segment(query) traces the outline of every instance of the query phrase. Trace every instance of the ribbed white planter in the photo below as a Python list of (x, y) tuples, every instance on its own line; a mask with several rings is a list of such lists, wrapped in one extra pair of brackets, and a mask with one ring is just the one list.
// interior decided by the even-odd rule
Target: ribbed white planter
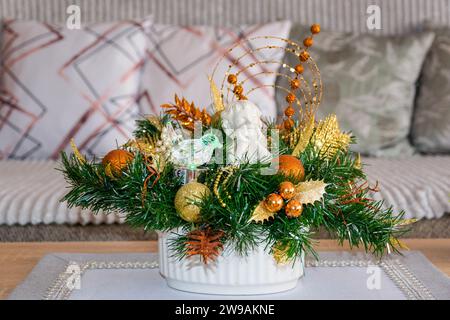
[(283, 265), (278, 265), (270, 254), (265, 251), (263, 245), (245, 257), (239, 256), (231, 250), (225, 250), (217, 260), (206, 265), (196, 256), (191, 257), (180, 260), (173, 256), (168, 244), (169, 239), (175, 235), (171, 233), (159, 233), (159, 259), (160, 273), (166, 279), (168, 286), (179, 290), (198, 293), (230, 295), (246, 295), (267, 294), (285, 291), (295, 288), (299, 279), (303, 274), (303, 268), (304, 256), (293, 264)]

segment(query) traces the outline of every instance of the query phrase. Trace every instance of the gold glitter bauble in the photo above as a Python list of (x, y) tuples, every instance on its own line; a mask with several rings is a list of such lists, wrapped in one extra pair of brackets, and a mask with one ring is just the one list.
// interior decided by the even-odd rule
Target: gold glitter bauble
[(181, 218), (189, 222), (195, 222), (199, 221), (200, 217), (200, 207), (196, 204), (199, 202), (205, 197), (210, 195), (210, 191), (206, 185), (193, 181), (185, 185), (180, 188), (177, 192), (175, 198), (174, 204), (177, 211)]
[(107, 153), (102, 160), (102, 162), (103, 166), (107, 167), (111, 170), (113, 174), (120, 174), (123, 169), (127, 166), (127, 164), (133, 160), (134, 156), (133, 154), (125, 150), (119, 149), (115, 150), (113, 150)]
[(278, 190), (280, 195), (286, 200), (288, 200), (292, 198), (296, 193), (295, 192), (296, 190), (294, 184), (289, 181), (286, 181), (281, 183)]
[(268, 195), (266, 199), (265, 198), (265, 203), (266, 209), (270, 211), (271, 212), (276, 212), (280, 210), (283, 206), (284, 202), (282, 197), (279, 195), (275, 193), (271, 193), (273, 194)]
[(299, 217), (301, 214), (303, 210), (303, 208), (302, 204), (298, 201), (293, 199), (289, 201), (285, 208), (285, 212), (288, 217), (293, 217), (291, 218)]

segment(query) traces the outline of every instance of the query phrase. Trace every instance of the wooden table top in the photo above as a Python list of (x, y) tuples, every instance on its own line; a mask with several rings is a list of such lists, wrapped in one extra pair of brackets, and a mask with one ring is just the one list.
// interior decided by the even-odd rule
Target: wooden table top
[[(125, 252), (132, 253), (157, 252), (157, 241), (134, 241), (132, 242), (34, 242), (0, 243), (0, 299), (5, 299), (14, 288), (21, 282), (22, 282), (40, 259), (47, 254), (59, 252), (72, 253), (121, 253)], [(403, 242), (412, 250), (416, 250), (420, 251), (438, 268), (443, 272), (450, 276), (450, 239), (405, 239)], [(317, 251), (339, 251), (348, 249), (348, 247), (341, 248), (334, 240), (321, 240), (317, 247)]]

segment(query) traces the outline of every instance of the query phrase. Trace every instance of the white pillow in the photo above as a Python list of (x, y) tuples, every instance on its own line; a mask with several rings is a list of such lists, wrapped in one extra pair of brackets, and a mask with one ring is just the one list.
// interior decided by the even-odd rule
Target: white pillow
[(147, 42), (143, 26), (147, 23), (127, 21), (87, 26), (80, 30), (71, 30), (61, 27), (33, 21), (23, 22), (14, 20), (6, 22), (1, 50), (3, 62), (0, 74), (3, 78), (0, 93), (0, 158), (19, 159), (40, 159), (57, 158), (61, 150), (68, 150), (72, 136), (82, 152), (89, 155), (102, 155), (130, 137), (134, 126), (134, 120), (140, 114), (136, 102)]
[[(226, 55), (214, 77), (216, 85), (220, 88), (222, 78), (231, 63), (249, 49), (274, 44), (284, 48), (286, 42), (274, 40), (269, 40), (262, 38), (247, 43), (247, 39), (262, 36), (270, 36), (287, 38), (290, 30), (290, 22), (283, 21), (261, 25), (245, 26), (238, 28), (225, 28), (202, 26), (196, 26), (184, 27), (168, 25), (152, 24), (149, 28), (148, 34), (149, 40), (148, 57), (142, 83), (145, 99), (141, 99), (140, 104), (143, 113), (160, 114), (160, 104), (173, 102), (175, 92), (179, 97), (183, 96), (190, 101), (194, 101), (197, 107), (207, 107), (211, 102), (208, 77), (221, 57)], [(267, 63), (258, 65), (248, 69), (237, 78), (239, 82), (264, 70), (271, 73), (258, 75), (243, 84), (244, 95), (252, 88), (262, 85), (267, 85), (263, 89), (254, 91), (247, 95), (248, 99), (257, 104), (266, 118), (277, 118), (276, 105), (274, 97), (275, 73), (280, 68), (280, 63)], [(264, 60), (280, 62), (283, 58), (284, 50), (265, 49), (253, 53), (240, 60), (240, 65), (231, 69), (231, 73), (241, 71), (252, 63)], [(238, 42), (242, 42), (231, 53), (227, 50)]]

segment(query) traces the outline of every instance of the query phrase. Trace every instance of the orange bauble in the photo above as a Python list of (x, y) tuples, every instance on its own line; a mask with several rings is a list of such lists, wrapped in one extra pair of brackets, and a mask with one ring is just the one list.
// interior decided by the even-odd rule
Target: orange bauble
[(313, 34), (317, 34), (320, 33), (320, 25), (318, 24), (314, 24), (310, 27), (312, 28), (310, 29)]
[(299, 159), (294, 156), (290, 155), (281, 155), (279, 158), (279, 172), (286, 176), (291, 176), (299, 180), (303, 180), (305, 175), (305, 173), (304, 168), (302, 163)]
[[(300, 86), (300, 80), (298, 79), (293, 79), (292, 81), (291, 79), (290, 85), (291, 89), (293, 89), (294, 90), (299, 88)], [(302, 71), (302, 70), (299, 69), (299, 71)], [(301, 65), (300, 66), (303, 68)], [(300, 73), (302, 72), (298, 72)]]
[(268, 211), (269, 210), (271, 212), (275, 212), (280, 211), (284, 204), (283, 198), (279, 195), (275, 193), (271, 193), (265, 200), (265, 205)]
[(286, 118), (288, 119), (284, 120), (283, 125), (284, 129), (289, 130), (287, 131), (291, 130), (294, 125), (294, 120), (290, 119), (292, 118)]
[(295, 187), (293, 183), (289, 181), (285, 181), (280, 184), (278, 189), (279, 193), (285, 200), (289, 200), (290, 199), (296, 194), (295, 191)]
[(304, 72), (304, 68), (302, 64), (299, 64), (294, 67), (296, 68), (294, 68), (296, 73), (301, 74)]
[(102, 163), (106, 168), (109, 164), (109, 166), (111, 170), (114, 174), (120, 174), (122, 170), (126, 167), (128, 163), (132, 161), (134, 157), (133, 154), (125, 150), (117, 149), (118, 150), (113, 150), (107, 153), (103, 159), (102, 158)]
[(289, 104), (293, 103), (296, 99), (296, 96), (294, 94), (290, 93), (286, 96), (285, 100), (286, 98), (286, 102), (290, 103)]
[(304, 62), (308, 60), (310, 57), (309, 53), (306, 51), (302, 51), (299, 56), (300, 61)]
[(290, 200), (286, 206), (285, 208), (285, 212), (287, 216), (292, 218), (299, 217), (301, 214), (303, 210), (302, 204), (299, 201), (295, 200)]
[(239, 85), (235, 86), (235, 87), (233, 91), (236, 95), (242, 95), (243, 91), (243, 87)]
[(237, 79), (236, 75), (232, 74), (230, 74), (227, 79), (227, 81), (231, 84), (235, 84), (237, 83)]
[(311, 47), (313, 45), (313, 41), (312, 37), (308, 37), (304, 39), (303, 43), (305, 47)]
[(295, 113), (295, 109), (293, 107), (289, 106), (285, 109), (284, 114), (288, 117), (292, 117)]

